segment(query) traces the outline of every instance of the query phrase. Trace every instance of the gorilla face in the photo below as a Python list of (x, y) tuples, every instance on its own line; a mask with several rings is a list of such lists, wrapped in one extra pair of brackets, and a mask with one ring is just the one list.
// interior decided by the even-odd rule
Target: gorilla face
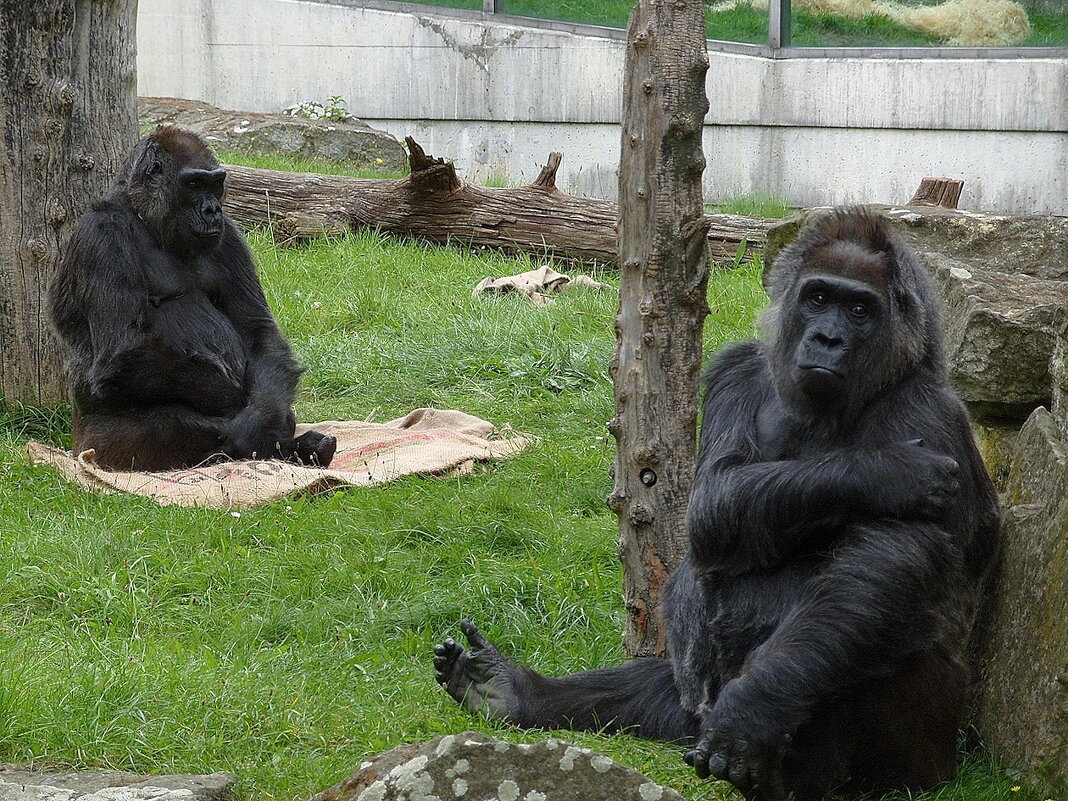
[(845, 394), (854, 381), (858, 372), (864, 370), (863, 357), (873, 336), (880, 328), (884, 302), (881, 294), (865, 283), (828, 274), (817, 274), (806, 278), (799, 285), (796, 312), (803, 326), (794, 352), (792, 376), (802, 394), (815, 402), (832, 403)]
[(888, 253), (859, 242), (837, 239), (806, 248), (792, 263), (794, 276), (775, 305), (775, 319), (769, 327), (775, 386), (791, 414), (809, 420), (841, 421), (853, 417), (903, 371), (899, 363), (915, 359), (916, 344), (911, 332), (899, 325), (895, 336), (894, 319), (903, 315), (895, 308), (889, 287), (895, 263)]
[(222, 240), (226, 227), (226, 220), (222, 207), (227, 174), (201, 139), (167, 125), (141, 140), (120, 170), (119, 180), (138, 216), (153, 233), (162, 247), (181, 260), (195, 258), (214, 250)]
[(224, 217), (221, 203), (225, 188), (226, 170), (221, 168), (205, 169), (186, 167), (179, 172), (175, 194), (177, 247), (185, 253), (210, 251), (218, 245), (224, 232)]

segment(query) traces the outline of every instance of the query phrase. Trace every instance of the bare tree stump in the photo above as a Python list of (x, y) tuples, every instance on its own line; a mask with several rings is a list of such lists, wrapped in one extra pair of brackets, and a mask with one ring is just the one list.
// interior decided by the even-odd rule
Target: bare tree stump
[[(610, 201), (576, 197), (559, 191), (554, 180), (563, 156), (553, 152), (535, 182), (523, 187), (493, 188), (470, 185), (457, 176), (453, 165), (429, 156), (409, 137), (411, 174), (403, 179), (390, 180), (280, 172), (228, 165), (227, 212), (243, 226), (270, 225), (278, 243), (367, 228), (444, 243), (448, 242), (560, 258), (615, 264), (619, 255), (616, 233), (618, 206)], [(731, 264), (743, 242), (747, 253), (762, 251), (768, 230), (775, 221), (725, 214), (704, 215), (710, 227), (708, 245), (711, 256)]]
[(921, 181), (919, 188), (907, 205), (915, 205), (938, 206), (952, 209), (956, 209), (964, 184), (963, 180), (944, 178), (925, 177)]
[(708, 63), (702, 3), (641, 0), (630, 16), (626, 59), (619, 199), (620, 305), (616, 323), (617, 347), (611, 370), (615, 381), (616, 414), (609, 427), (617, 441), (613, 490), (608, 503), (618, 514), (627, 616), (623, 647), (629, 655), (666, 655), (665, 629), (661, 612), (661, 587), (687, 551), (686, 511), (695, 468), (695, 438), (703, 322), (708, 311), (706, 295), (708, 273), (705, 244), (710, 222), (703, 213), (701, 178), (705, 166), (701, 137), (708, 103), (703, 86)]
[(0, 117), (6, 135), (0, 141), (0, 396), (10, 402), (53, 403), (63, 396), (63, 377), (58, 347), (49, 329), (45, 301), (47, 287), (74, 226), (93, 196), (104, 191), (121, 160), (136, 141), (134, 37), (136, 1), (38, 0), (24, 3), (4, 3), (0, 18)]

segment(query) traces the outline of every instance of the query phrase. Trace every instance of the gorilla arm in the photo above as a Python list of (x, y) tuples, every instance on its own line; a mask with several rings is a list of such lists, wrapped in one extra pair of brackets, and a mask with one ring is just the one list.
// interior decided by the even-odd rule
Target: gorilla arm
[(228, 316), (245, 344), (249, 357), (246, 373), (247, 406), (228, 424), (223, 445), (224, 452), (236, 457), (256, 453), (262, 458), (276, 453), (278, 443), (293, 438), (294, 422), (291, 406), (302, 369), (294, 359), (290, 345), (282, 335), (269, 309), (256, 273), (251, 253), (234, 226), (227, 221), (224, 237), (218, 249), (211, 256), (223, 282), (224, 313)]
[(847, 523), (884, 517), (939, 519), (957, 490), (957, 461), (905, 438), (923, 436), (922, 430), (903, 434), (899, 442), (885, 441), (838, 448), (797, 458), (769, 458), (760, 428), (767, 413), (780, 416), (766, 361), (758, 344), (744, 343), (723, 353), (708, 375), (698, 466), (688, 512), (691, 547), (699, 564), (738, 573), (778, 565), (815, 537), (831, 535)]

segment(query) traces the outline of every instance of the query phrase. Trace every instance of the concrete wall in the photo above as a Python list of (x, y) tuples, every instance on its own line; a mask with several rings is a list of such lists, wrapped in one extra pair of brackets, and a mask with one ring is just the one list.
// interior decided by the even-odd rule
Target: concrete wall
[[(276, 111), (299, 100), (344, 96), (352, 113), (400, 138), (411, 133), (429, 153), (455, 160), (460, 174), (475, 180), (500, 175), (513, 182), (532, 181), (551, 150), (564, 152), (558, 185), (577, 194), (615, 198), (624, 43), (621, 32), (532, 27), (487, 16), (371, 0), (356, 7), (353, 0), (140, 0), (138, 22), (138, 93), (200, 99), (229, 109)], [(955, 59), (773, 58), (711, 51), (707, 87), (711, 105), (705, 128), (707, 199), (755, 191), (771, 192), (800, 205), (906, 201), (925, 175), (946, 175), (966, 181), (961, 207), (979, 210), (1068, 214), (1068, 58)]]

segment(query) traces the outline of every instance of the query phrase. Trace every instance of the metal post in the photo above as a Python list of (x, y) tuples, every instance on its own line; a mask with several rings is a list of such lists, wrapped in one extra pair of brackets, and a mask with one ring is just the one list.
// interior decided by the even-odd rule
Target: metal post
[(496, 13), (500, 10), (499, 6), (503, 0), (483, 0), (483, 13)]
[(791, 46), (791, 5), (790, 0), (769, 0), (769, 13), (768, 32), (769, 46), (773, 49), (777, 49)]

